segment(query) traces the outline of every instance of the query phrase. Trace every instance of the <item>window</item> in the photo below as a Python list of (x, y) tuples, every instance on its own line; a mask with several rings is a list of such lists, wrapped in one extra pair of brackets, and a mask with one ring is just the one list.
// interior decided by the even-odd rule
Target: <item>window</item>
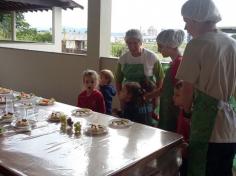
[(82, 0), (78, 2), (85, 8), (83, 9), (78, 8), (71, 10), (63, 10), (62, 13), (62, 40), (62, 52), (70, 53), (85, 54), (87, 53), (87, 21), (88, 7), (87, 9), (88, 4), (88, 0)]
[(87, 0), (80, 0), (79, 2), (75, 2), (79, 0), (74, 0), (75, 3), (70, 6), (63, 6), (62, 10), (58, 7), (52, 9), (54, 10), (40, 10), (36, 9), (37, 11), (21, 13), (16, 13), (16, 28), (13, 27), (13, 13), (5, 14), (0, 14), (0, 40), (2, 40), (0, 46), (17, 48), (34, 50), (56, 52), (60, 52), (81, 53), (83, 54), (87, 52)]
[[(0, 14), (0, 27), (1, 25), (0, 32), (0, 39), (3, 40), (15, 41), (32, 42), (52, 42), (52, 33), (51, 29), (52, 25), (52, 21), (50, 20), (46, 21), (41, 19), (44, 19), (45, 14), (51, 16), (51, 11), (49, 12), (36, 12), (20, 13), (16, 13), (16, 36), (13, 36), (13, 27), (12, 25), (13, 17), (12, 13)], [(36, 28), (40, 26), (35, 25), (40, 22), (38, 21), (45, 21), (43, 22), (50, 25), (47, 26), (41, 26), (40, 28)], [(32, 17), (37, 16), (37, 19)]]
[[(118, 57), (127, 49), (124, 42), (124, 36), (126, 31), (132, 28), (140, 29), (143, 35), (144, 41), (144, 47), (145, 47), (157, 53), (159, 58), (163, 57), (157, 52), (157, 48), (156, 44), (155, 39), (157, 35), (161, 30), (170, 28), (175, 29), (184, 29), (184, 23), (181, 14), (181, 8), (186, 0), (180, 0), (176, 1), (170, 0), (151, 0), (147, 1), (143, 0), (112, 0), (112, 15), (111, 38), (111, 55)], [(217, 6), (222, 16), (222, 21), (217, 24), (219, 26), (232, 26), (236, 27), (236, 23), (232, 14), (236, 5), (236, 0), (228, 0), (226, 4), (223, 0), (213, 0)], [(183, 52), (187, 42), (187, 38), (180, 48)], [(187, 31), (185, 36), (187, 37)], [(167, 57), (167, 61), (169, 60)]]
[(23, 16), (20, 18), (19, 25), (15, 26), (17, 27), (17, 40), (20, 41), (37, 42), (52, 43), (52, 11), (50, 10), (48, 11), (44, 11), (30, 12), (24, 13), (20, 16)]
[(0, 15), (0, 40), (11, 40), (12, 36), (12, 21), (11, 14), (7, 13), (3, 14), (2, 12)]

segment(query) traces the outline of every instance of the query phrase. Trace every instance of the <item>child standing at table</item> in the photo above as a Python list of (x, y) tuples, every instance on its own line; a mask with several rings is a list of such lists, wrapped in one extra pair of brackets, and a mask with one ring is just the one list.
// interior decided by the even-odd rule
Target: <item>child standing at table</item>
[(139, 83), (135, 82), (128, 82), (126, 83), (125, 83), (119, 96), (120, 96), (120, 98), (124, 103), (123, 113), (123, 117), (135, 122), (144, 124), (149, 125), (153, 125), (152, 119), (153, 121), (152, 114), (153, 111), (152, 104), (150, 101), (145, 101), (144, 96), (145, 92), (142, 88)]
[(107, 114), (112, 114), (112, 103), (113, 95), (114, 97), (116, 95), (116, 91), (112, 84), (111, 83), (114, 78), (114, 77), (113, 73), (109, 70), (108, 69), (104, 69), (100, 71), (100, 78), (99, 89), (103, 95), (105, 101), (106, 113)]
[(187, 164), (188, 158), (187, 149), (189, 141), (190, 129), (190, 119), (191, 113), (188, 113), (184, 112), (183, 108), (183, 104), (182, 87), (183, 87), (182, 83), (183, 83), (182, 81), (178, 81), (175, 86), (174, 88), (174, 92), (173, 99), (175, 106), (177, 106), (180, 108), (179, 115), (177, 119), (177, 125), (176, 132), (182, 135), (184, 141), (182, 147), (182, 164), (180, 168), (180, 176), (184, 176), (187, 175)]
[(88, 108), (94, 111), (102, 113), (105, 113), (105, 104), (104, 99), (102, 93), (98, 90), (97, 89), (98, 81), (98, 77), (99, 77), (96, 71), (92, 70), (85, 70), (83, 73), (83, 83), (85, 90), (80, 93), (78, 97), (78, 101), (77, 106), (83, 108)]
[(184, 112), (183, 107), (183, 101), (182, 90), (183, 84), (182, 86), (182, 81), (180, 81), (175, 85), (173, 99), (175, 106), (178, 106), (180, 109), (179, 115), (177, 119), (177, 125), (176, 132), (182, 135), (183, 135), (185, 143), (189, 141), (190, 125), (190, 118), (191, 114), (189, 113)]

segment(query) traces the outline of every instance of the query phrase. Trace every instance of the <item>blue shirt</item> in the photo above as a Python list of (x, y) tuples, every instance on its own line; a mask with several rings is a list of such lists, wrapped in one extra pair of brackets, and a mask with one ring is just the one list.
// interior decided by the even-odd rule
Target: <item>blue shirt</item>
[(100, 92), (103, 94), (105, 102), (106, 110), (106, 114), (111, 114), (112, 112), (112, 97), (116, 95), (116, 91), (114, 87), (113, 86), (109, 84), (110, 85), (103, 85), (101, 86), (100, 84)]

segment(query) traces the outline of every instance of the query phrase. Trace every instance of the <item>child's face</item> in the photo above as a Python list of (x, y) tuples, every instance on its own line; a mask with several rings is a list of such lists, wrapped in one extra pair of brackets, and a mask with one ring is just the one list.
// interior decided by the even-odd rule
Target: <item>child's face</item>
[(109, 80), (105, 75), (101, 74), (100, 77), (100, 85), (107, 85), (109, 81)]
[(85, 76), (83, 81), (85, 89), (88, 91), (91, 91), (95, 89), (97, 85), (97, 83), (96, 79), (91, 76)]
[(119, 99), (125, 102), (129, 102), (131, 98), (131, 96), (129, 92), (128, 94), (127, 88), (124, 86), (121, 91), (119, 95)]
[(176, 88), (174, 91), (173, 99), (175, 106), (177, 106), (182, 107), (183, 106), (183, 102), (182, 89), (177, 90)]

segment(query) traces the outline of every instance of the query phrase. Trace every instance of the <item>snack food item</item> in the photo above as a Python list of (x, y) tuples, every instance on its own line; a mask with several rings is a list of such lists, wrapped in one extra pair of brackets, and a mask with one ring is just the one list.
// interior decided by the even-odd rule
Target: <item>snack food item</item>
[(127, 119), (121, 118), (117, 118), (119, 119), (112, 119), (110, 122), (109, 126), (113, 128), (125, 128), (130, 126), (134, 123), (133, 122)]
[(72, 129), (73, 127), (73, 123), (74, 123), (71, 118), (68, 118), (67, 121), (68, 127), (69, 125)]
[(119, 126), (123, 126), (128, 124), (128, 121), (126, 120), (122, 120), (124, 119), (120, 120), (112, 121), (112, 125)]
[(76, 109), (72, 111), (72, 115), (75, 116), (86, 116), (90, 115), (93, 111), (91, 109), (83, 108), (79, 108), (81, 109)]
[(6, 88), (0, 87), (0, 94), (7, 94), (11, 92), (11, 90)]
[(32, 93), (28, 94), (24, 92), (20, 92), (20, 94), (15, 97), (19, 100), (24, 99), (29, 99), (33, 97), (35, 95)]
[(2, 120), (9, 119), (13, 118), (13, 113), (7, 112), (9, 113), (4, 114), (1, 118)]
[(52, 112), (51, 115), (50, 115), (48, 120), (54, 122), (60, 122), (61, 120), (61, 118), (66, 118), (66, 115), (62, 112), (56, 111), (58, 112)]
[(75, 134), (80, 134), (81, 132), (81, 126), (80, 122), (76, 122), (74, 125), (74, 128)]
[(0, 121), (2, 123), (8, 123), (12, 122), (12, 121), (14, 118), (14, 114), (9, 112), (1, 116)]
[(43, 98), (39, 100), (38, 104), (42, 106), (53, 105), (55, 101), (55, 99), (53, 98), (48, 99), (44, 98)]
[(16, 123), (16, 127), (25, 127), (29, 126), (29, 123), (27, 119), (21, 119), (23, 120), (18, 120)]
[(86, 133), (90, 135), (97, 135), (106, 133), (107, 131), (106, 127), (98, 124), (90, 124), (90, 128), (89, 126), (86, 130)]

